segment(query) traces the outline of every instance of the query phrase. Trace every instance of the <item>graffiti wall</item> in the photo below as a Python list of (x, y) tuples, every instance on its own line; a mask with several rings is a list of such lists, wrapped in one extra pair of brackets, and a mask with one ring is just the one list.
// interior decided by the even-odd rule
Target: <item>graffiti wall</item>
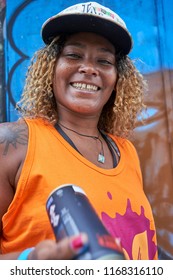
[[(125, 20), (134, 40), (134, 47), (130, 55), (135, 62), (139, 70), (144, 74), (149, 86), (149, 90), (146, 96), (146, 103), (148, 108), (145, 125), (139, 125), (134, 134), (132, 140), (137, 148), (141, 163), (144, 181), (145, 192), (151, 203), (156, 223), (159, 247), (161, 253), (159, 258), (173, 258), (173, 84), (172, 80), (173, 72), (173, 51), (172, 44), (173, 18), (173, 2), (170, 0), (135, 0), (131, 1), (119, 0), (100, 0), (99, 3), (104, 4), (116, 11)], [(4, 92), (5, 100), (0, 112), (4, 109), (4, 115), (7, 121), (14, 121), (18, 118), (15, 109), (15, 105), (21, 94), (24, 83), (27, 68), (30, 60), (35, 50), (43, 46), (40, 35), (40, 30), (44, 20), (70, 5), (82, 2), (71, 0), (66, 1), (60, 0), (6, 0), (6, 5), (1, 6), (5, 12), (5, 20), (3, 29), (5, 74), (5, 81), (6, 87)]]
[(5, 0), (0, 0), (0, 122), (5, 121), (6, 119), (6, 102), (5, 85), (5, 65), (4, 48), (4, 33), (3, 31), (5, 19), (5, 15), (6, 5)]

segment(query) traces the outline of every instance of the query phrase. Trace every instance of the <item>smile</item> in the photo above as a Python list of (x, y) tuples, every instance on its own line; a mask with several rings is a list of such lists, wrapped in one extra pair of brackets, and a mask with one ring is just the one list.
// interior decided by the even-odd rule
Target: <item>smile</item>
[(95, 91), (99, 90), (99, 86), (98, 88), (97, 86), (83, 83), (73, 83), (71, 84), (74, 88), (82, 90)]

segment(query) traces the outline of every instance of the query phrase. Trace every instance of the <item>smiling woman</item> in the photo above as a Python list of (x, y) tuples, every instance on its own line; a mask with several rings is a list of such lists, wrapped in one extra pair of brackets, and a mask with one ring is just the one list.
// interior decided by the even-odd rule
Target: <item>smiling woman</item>
[[(117, 73), (115, 63), (115, 48), (107, 39), (94, 33), (80, 32), (69, 36), (64, 44), (64, 47), (57, 60), (56, 65), (53, 84), (54, 95), (56, 100), (59, 117), (58, 117), (61, 122), (65, 122), (67, 121), (61, 118), (72, 118), (73, 115), (77, 113), (83, 114), (78, 116), (81, 121), (85, 114), (93, 118), (95, 130), (93, 133), (97, 134), (97, 126), (98, 120), (104, 105), (107, 103), (115, 87)], [(85, 123), (84, 127), (87, 126), (87, 120), (85, 119)], [(67, 109), (69, 110), (69, 114), (67, 113)], [(63, 112), (65, 109), (65, 115)], [(91, 122), (90, 118), (88, 122)]]
[[(89, 250), (89, 230), (83, 233), (73, 224), (75, 229), (73, 237), (64, 232), (62, 240), (56, 241), (46, 211), (46, 201), (50, 193), (58, 186), (70, 183), (81, 187), (87, 195), (107, 230), (120, 245), (126, 259), (157, 259), (157, 247), (155, 227), (151, 208), (144, 192), (139, 160), (135, 148), (127, 138), (135, 127), (138, 116), (145, 107), (143, 100), (145, 85), (143, 78), (128, 56), (132, 46), (132, 38), (123, 20), (115, 13), (106, 7), (94, 2), (88, 2), (72, 6), (47, 20), (42, 26), (42, 38), (46, 45), (35, 53), (28, 71), (26, 82), (21, 99), (18, 104), (18, 109), (21, 115), (17, 123), (5, 124), (0, 125), (0, 135), (4, 135), (0, 142), (0, 214), (2, 222), (0, 230), (1, 252), (0, 259), (74, 259), (85, 250)], [(93, 229), (98, 239), (97, 228)]]

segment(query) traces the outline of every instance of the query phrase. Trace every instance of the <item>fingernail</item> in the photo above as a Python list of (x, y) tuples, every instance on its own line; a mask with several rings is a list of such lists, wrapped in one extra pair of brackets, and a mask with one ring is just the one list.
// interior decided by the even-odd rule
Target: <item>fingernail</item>
[(84, 235), (80, 235), (75, 237), (71, 240), (70, 246), (71, 245), (72, 250), (76, 251), (80, 251), (82, 248), (86, 246), (87, 241), (87, 237)]

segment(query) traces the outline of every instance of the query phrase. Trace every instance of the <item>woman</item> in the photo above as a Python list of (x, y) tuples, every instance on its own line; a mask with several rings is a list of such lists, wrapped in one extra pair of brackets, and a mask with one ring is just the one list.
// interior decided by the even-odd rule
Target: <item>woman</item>
[(137, 117), (144, 107), (143, 96), (145, 85), (143, 78), (127, 55), (130, 51), (132, 44), (132, 39), (123, 21), (112, 11), (96, 3), (89, 2), (72, 6), (46, 21), (43, 26), (42, 36), (46, 46), (37, 52), (29, 69), (22, 98), (18, 106), (22, 116), (17, 122), (1, 125), (0, 149), (1, 153), (0, 163), (1, 167), (0, 174), (0, 215), (2, 219), (1, 234), (1, 259), (72, 259), (86, 247), (88, 240), (85, 233), (68, 238), (56, 243), (51, 226), (49, 222), (45, 207), (46, 201), (51, 191), (58, 186), (69, 182), (83, 188), (106, 228), (113, 237), (120, 239), (123, 252), (126, 259), (157, 259), (156, 235), (152, 211), (143, 190), (142, 179), (139, 161), (135, 149), (127, 137), (135, 127)]

